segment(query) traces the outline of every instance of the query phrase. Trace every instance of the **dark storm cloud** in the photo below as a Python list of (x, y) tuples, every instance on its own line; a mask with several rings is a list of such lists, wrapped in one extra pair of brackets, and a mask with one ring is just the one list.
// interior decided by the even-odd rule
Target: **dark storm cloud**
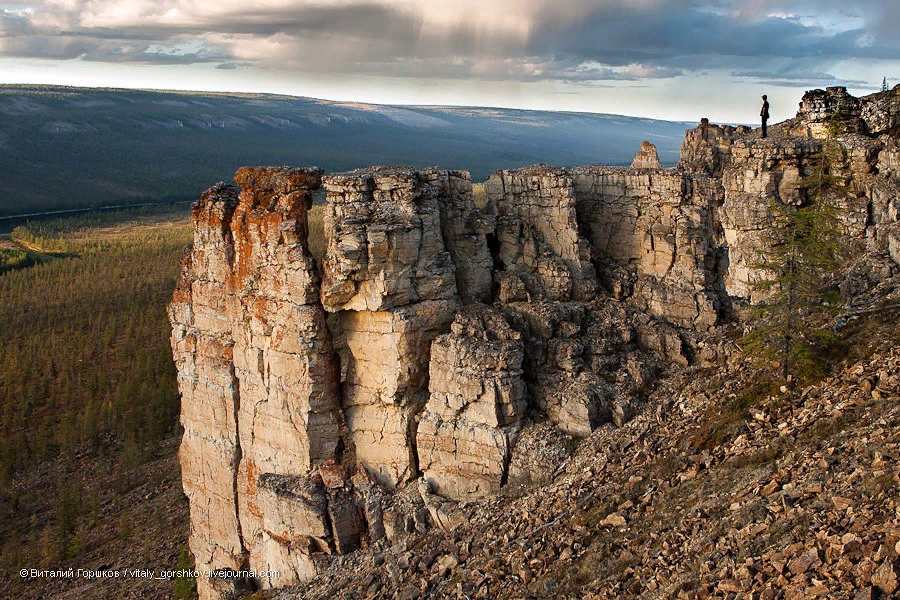
[(298, 36), (320, 35), (348, 37), (373, 40), (386, 39), (400, 44), (411, 45), (417, 41), (422, 19), (417, 15), (372, 3), (359, 3), (336, 6), (308, 6), (299, 2), (295, 5), (286, 7), (280, 6), (249, 5), (239, 11), (224, 16), (212, 24), (159, 25), (159, 31), (198, 34), (214, 31), (218, 33), (260, 36), (264, 37), (279, 34)]
[(0, 39), (7, 37), (16, 37), (33, 33), (34, 29), (26, 16), (0, 9)]
[(613, 14), (601, 10), (578, 23), (546, 26), (537, 31), (530, 41), (529, 50), (537, 53), (581, 58), (615, 66), (637, 63), (663, 65), (688, 69), (719, 68), (730, 65), (765, 64), (769, 60), (816, 58), (820, 61), (859, 58), (894, 59), (900, 52), (900, 45), (895, 38), (882, 39), (871, 45), (860, 44), (867, 31), (860, 29), (828, 34), (821, 26), (804, 24), (794, 19), (770, 17), (751, 22), (693, 9), (687, 9), (676, 13), (653, 11), (626, 10)]
[(669, 78), (688, 73), (721, 70), (738, 76), (785, 86), (842, 81), (829, 72), (837, 62), (849, 59), (895, 60), (900, 54), (900, 1), (876, 0), (848, 9), (845, 2), (792, 0), (610, 0), (500, 0), (489, 4), (460, 0), (459, 12), (450, 0), (417, 3), (394, 0), (348, 3), (267, 2), (204, 4), (186, 0), (90, 0), (42, 0), (27, 10), (0, 9), (0, 55), (60, 59), (80, 58), (92, 61), (183, 64), (217, 61), (222, 69), (251, 65), (332, 73), (363, 73), (389, 76), (534, 81), (546, 80), (579, 83)]

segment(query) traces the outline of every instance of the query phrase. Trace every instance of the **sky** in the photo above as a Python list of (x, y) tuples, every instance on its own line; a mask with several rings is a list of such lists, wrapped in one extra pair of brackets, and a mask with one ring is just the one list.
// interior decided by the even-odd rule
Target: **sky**
[(38, 83), (104, 87), (263, 92), (374, 103), (484, 106), (610, 113), (676, 120), (751, 123), (757, 121), (761, 94), (768, 94), (773, 121), (793, 117), (804, 90), (844, 84), (856, 96), (879, 90), (885, 76), (890, 87), (900, 82), (900, 0), (453, 0), (28, 0), (10, 3), (0, 0), (0, 83)]

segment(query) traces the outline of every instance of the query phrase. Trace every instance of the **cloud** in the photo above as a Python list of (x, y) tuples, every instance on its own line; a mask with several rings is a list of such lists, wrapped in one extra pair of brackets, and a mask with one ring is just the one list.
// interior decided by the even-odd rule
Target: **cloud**
[(808, 71), (788, 72), (758, 71), (731, 72), (732, 77), (746, 77), (768, 85), (789, 87), (812, 88), (838, 86), (875, 89), (878, 87), (867, 81), (852, 79), (841, 79), (829, 73)]
[(897, 56), (900, 45), (895, 39), (882, 40), (869, 46), (860, 45), (859, 39), (867, 31), (859, 29), (830, 33), (822, 25), (807, 25), (794, 18), (766, 17), (750, 21), (690, 8), (673, 12), (643, 12), (630, 9), (611, 14), (601, 10), (577, 23), (556, 26), (552, 24), (543, 26), (531, 40), (531, 49), (541, 52), (551, 52), (614, 65), (639, 62), (647, 64), (672, 66), (689, 69), (718, 68), (734, 63), (764, 65), (771, 60), (815, 58), (821, 61), (854, 58), (874, 58), (889, 59)]
[(235, 70), (239, 69), (253, 67), (252, 63), (245, 63), (229, 61), (216, 65), (216, 69), (223, 70)]
[(553, 81), (584, 85), (598, 82), (651, 80), (719, 70), (763, 82), (787, 86), (841, 80), (829, 71), (847, 59), (894, 60), (900, 53), (900, 4), (894, 0), (871, 0), (848, 11), (845, 0), (493, 0), (320, 0), (314, 3), (295, 0), (215, 0), (35, 0), (26, 8), (0, 8), (0, 56), (163, 64), (217, 63), (223, 69), (251, 66), (318, 73), (428, 78), (471, 78), (502, 81)]

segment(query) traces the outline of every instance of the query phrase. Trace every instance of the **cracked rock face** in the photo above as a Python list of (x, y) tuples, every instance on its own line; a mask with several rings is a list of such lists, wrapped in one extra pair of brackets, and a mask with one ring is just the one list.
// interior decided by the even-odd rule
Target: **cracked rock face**
[(865, 121), (861, 117), (863, 101), (849, 94), (845, 87), (836, 86), (806, 92), (801, 101), (797, 119), (805, 124), (807, 129), (806, 134), (815, 137), (824, 137), (829, 119), (836, 115), (844, 122), (844, 126), (847, 133), (863, 133), (867, 128)]
[[(194, 207), (195, 240), (169, 310), (173, 328), (172, 342), (184, 404), (182, 415), (185, 433), (181, 451), (185, 489), (192, 503), (191, 545), (199, 569), (270, 570), (280, 574), (255, 583), (267, 587), (298, 581), (316, 573), (316, 555), (355, 549), (363, 532), (370, 536), (398, 535), (400, 523), (380, 505), (377, 483), (389, 488), (417, 478), (416, 428), (428, 396), (428, 370), (432, 339), (446, 331), (463, 298), (467, 301), (491, 300), (491, 260), (484, 235), (494, 224), (475, 207), (470, 178), (465, 172), (377, 168), (364, 172), (331, 176), (326, 182), (329, 203), (326, 219), (327, 250), (323, 279), (306, 243), (312, 192), (323, 182), (321, 169), (242, 168), (234, 177), (240, 188), (218, 183)], [(199, 580), (201, 597), (218, 598), (244, 588), (242, 579)], [(361, 461), (351, 479), (323, 467), (344, 456)], [(325, 309), (331, 312), (337, 343), (333, 343)]]
[[(315, 465), (334, 458), (340, 439), (341, 414), (337, 386), (338, 372), (324, 311), (318, 301), (318, 271), (308, 250), (306, 214), (311, 205), (311, 191), (320, 185), (322, 171), (309, 169), (240, 169), (234, 178), (242, 190), (230, 227), (236, 250), (229, 304), (235, 317), (233, 359), (240, 392), (237, 425), (242, 456), (236, 476), (241, 532), (251, 565), (270, 564), (282, 566), (287, 573), (303, 573), (304, 558), (297, 567), (292, 565), (294, 556), (281, 537), (266, 528), (257, 479), (263, 474), (304, 475)], [(270, 561), (282, 556), (283, 562), (260, 562), (264, 555)]]
[(740, 140), (733, 145), (731, 162), (725, 170), (722, 179), (725, 190), (725, 200), (720, 213), (728, 250), (729, 267), (726, 276), (726, 287), (731, 295), (752, 298), (753, 285), (762, 276), (753, 265), (760, 261), (756, 250), (764, 245), (765, 233), (773, 224), (773, 217), (768, 203), (770, 199), (786, 204), (798, 206), (805, 202), (805, 191), (798, 185), (808, 168), (810, 157), (821, 150), (821, 143), (811, 138), (768, 138), (764, 140)]
[[(739, 140), (734, 143), (730, 164), (725, 168), (722, 180), (725, 188), (725, 198), (719, 213), (728, 249), (728, 267), (725, 277), (725, 286), (729, 295), (753, 301), (753, 286), (763, 275), (754, 265), (760, 261), (757, 249), (766, 245), (766, 232), (772, 225), (771, 201), (799, 207), (809, 202), (802, 181), (811, 174), (815, 153), (822, 151), (822, 143), (813, 137), (776, 137), (776, 138)], [(840, 217), (849, 239), (863, 242), (871, 249), (886, 251), (897, 220), (896, 213), (897, 186), (890, 167), (881, 172), (876, 170), (877, 165), (888, 166), (893, 146), (889, 140), (877, 141), (858, 135), (850, 134), (837, 137), (836, 143), (844, 157), (843, 163), (832, 165), (833, 173), (845, 177), (846, 189), (845, 197), (834, 197), (833, 201), (841, 210)]]
[(338, 314), (341, 332), (339, 339), (343, 367), (342, 394), (345, 417), (356, 458), (368, 467), (382, 484), (392, 487), (416, 475), (417, 459), (415, 452), (415, 420), (428, 398), (428, 359), (432, 340), (440, 334), (453, 315), (457, 305), (449, 301), (431, 301), (383, 312), (364, 312), (346, 311)]
[(514, 171), (503, 171), (493, 174), (484, 187), (498, 213), (495, 275), (501, 302), (534, 301), (587, 301), (595, 298), (600, 282), (619, 299), (631, 298), (650, 313), (684, 327), (708, 329), (718, 323), (728, 304), (722, 280), (725, 265), (721, 231), (715, 218), (715, 209), (721, 202), (722, 190), (712, 178), (657, 169), (626, 169), (591, 165), (567, 170), (536, 166)]
[[(524, 372), (529, 394), (535, 405), (561, 430), (571, 435), (583, 437), (602, 424), (611, 422), (622, 423), (634, 414), (641, 389), (651, 384), (660, 367), (654, 356), (644, 353), (645, 349), (658, 352), (664, 348), (652, 348), (644, 341), (652, 340), (651, 331), (659, 337), (664, 337), (665, 326), (648, 319), (645, 325), (635, 319), (635, 313), (619, 303), (612, 301), (597, 301), (592, 303), (513, 303), (503, 307), (504, 313), (514, 329), (520, 332), (525, 340)], [(670, 348), (671, 352), (681, 355), (680, 338), (678, 348)]]
[(486, 235), (494, 233), (495, 219), (476, 208), (470, 175), (466, 172), (431, 169), (418, 172), (436, 195), (440, 211), (441, 228), (445, 247), (449, 253), (455, 268), (457, 289), (461, 300), (466, 304), (474, 302), (490, 303), (492, 299), (492, 279), (493, 261), (486, 243)]
[(895, 86), (892, 90), (878, 93), (862, 98), (861, 117), (866, 124), (869, 134), (878, 135), (890, 132), (896, 135), (896, 129), (900, 124), (900, 86)]
[[(180, 453), (183, 489), (190, 501), (192, 529), (190, 545), (198, 569), (226, 568), (239, 569), (242, 563), (243, 543), (236, 508), (235, 476), (241, 454), (237, 432), (238, 385), (233, 362), (232, 321), (226, 309), (226, 288), (233, 256), (230, 222), (236, 208), (238, 192), (234, 187), (220, 184), (208, 190), (194, 208), (192, 217), (195, 231), (195, 248), (182, 262), (183, 275), (177, 287), (168, 311), (173, 325), (172, 343), (182, 401), (181, 420), (184, 432)], [(209, 581), (198, 580), (198, 591), (208, 597), (215, 597)]]
[[(715, 218), (716, 207), (721, 203), (721, 190), (716, 181), (705, 176), (658, 170), (634, 170), (592, 166), (572, 169), (580, 223), (593, 248), (595, 259), (610, 292), (618, 283), (622, 298), (632, 296), (637, 305), (650, 313), (680, 326), (704, 330), (714, 326), (727, 310), (727, 295), (722, 284), (724, 268), (721, 233)], [(634, 270), (634, 280), (624, 285), (616, 271), (622, 267)]]
[(728, 303), (722, 280), (724, 268), (723, 237), (714, 213), (722, 198), (721, 187), (711, 177), (656, 169), (627, 169), (597, 166), (579, 167), (567, 170), (536, 166), (524, 169), (495, 173), (486, 184), (486, 191), (497, 211), (495, 278), (500, 303), (528, 301), (589, 301), (596, 297), (600, 283), (619, 300), (631, 299), (644, 310), (680, 326), (702, 329), (713, 327), (727, 310)]
[[(383, 168), (329, 176), (325, 180), (328, 199), (325, 221), (327, 248), (321, 297), (326, 310), (337, 313), (342, 370), (342, 398), (350, 439), (357, 459), (367, 466), (381, 483), (391, 487), (416, 476), (418, 459), (415, 448), (416, 420), (428, 398), (428, 366), (431, 343), (451, 321), (460, 303), (456, 278), (463, 280), (468, 297), (486, 295), (489, 258), (484, 240), (461, 229), (459, 223), (442, 225), (442, 215), (468, 222), (477, 222), (470, 181), (462, 173)], [(446, 230), (455, 252), (472, 252), (475, 260), (459, 275), (443, 238)]]
[(474, 498), (496, 493), (505, 482), (512, 441), (526, 408), (525, 384), (522, 378), (523, 344), (521, 335), (511, 329), (500, 312), (484, 305), (474, 304), (457, 313), (449, 333), (435, 338), (431, 348), (429, 399), (418, 425), (417, 443), (420, 465), (426, 479), (439, 494), (456, 499)]
[(595, 293), (597, 286), (596, 272), (590, 261), (590, 247), (587, 240), (579, 233), (576, 210), (576, 202), (572, 180), (566, 170), (540, 165), (514, 171), (502, 171), (492, 174), (485, 184), (485, 190), (497, 212), (496, 237), (498, 248), (495, 258), (497, 269), (515, 275), (520, 279), (531, 298), (558, 301), (590, 299)]
[(680, 150), (680, 159), (676, 170), (706, 175), (713, 177), (721, 177), (724, 168), (730, 157), (732, 143), (738, 138), (746, 135), (750, 132), (750, 128), (745, 126), (734, 126), (711, 124), (707, 119), (703, 119), (699, 127), (687, 131)]
[(382, 169), (377, 171), (330, 175), (324, 180), (329, 199), (326, 206), (325, 227), (327, 244), (322, 289), (322, 303), (329, 312), (346, 311), (381, 311), (425, 301), (449, 300), (456, 297), (455, 270), (449, 253), (444, 246), (440, 218), (440, 209), (435, 190), (414, 171), (399, 169)]

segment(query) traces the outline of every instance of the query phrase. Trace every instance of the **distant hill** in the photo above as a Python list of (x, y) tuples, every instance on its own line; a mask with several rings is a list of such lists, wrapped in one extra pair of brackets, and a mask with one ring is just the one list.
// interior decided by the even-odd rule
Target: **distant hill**
[(469, 170), (477, 182), (494, 170), (544, 162), (563, 167), (587, 163), (628, 164), (643, 138), (656, 144), (663, 164), (674, 164), (687, 124), (615, 115), (483, 108), (392, 106), (326, 101), (309, 98), (271, 95), (72, 88), (51, 86), (0, 85), (0, 216), (32, 212), (167, 199), (195, 199), (204, 188), (218, 180), (229, 180), (240, 165), (318, 165), (328, 171), (341, 171), (375, 164), (436, 165)]

